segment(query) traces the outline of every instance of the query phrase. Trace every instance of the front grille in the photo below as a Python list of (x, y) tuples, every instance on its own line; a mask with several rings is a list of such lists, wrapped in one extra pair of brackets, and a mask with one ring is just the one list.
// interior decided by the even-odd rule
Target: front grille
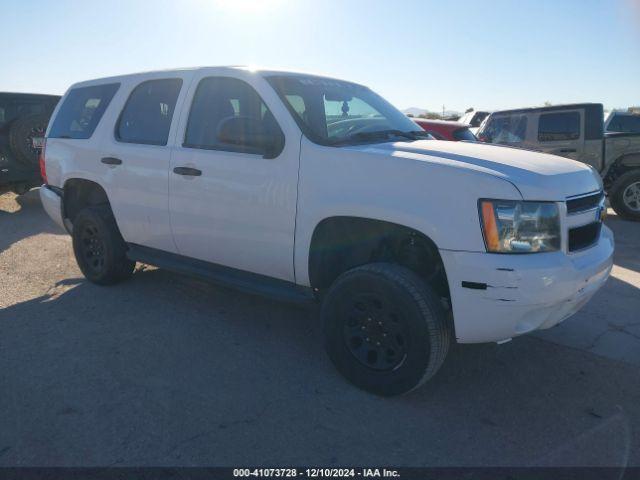
[(597, 208), (603, 198), (604, 194), (603, 192), (597, 192), (597, 193), (575, 199), (567, 200), (566, 204), (567, 206), (567, 212), (569, 215)]
[(599, 237), (602, 223), (598, 222), (574, 228), (569, 230), (569, 252), (580, 250), (595, 244)]

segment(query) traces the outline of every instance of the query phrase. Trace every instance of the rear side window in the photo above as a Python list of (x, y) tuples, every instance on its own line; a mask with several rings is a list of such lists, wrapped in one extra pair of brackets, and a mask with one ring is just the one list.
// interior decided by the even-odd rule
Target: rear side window
[(580, 138), (580, 114), (577, 112), (560, 112), (539, 115), (538, 140), (542, 142), (550, 141), (569, 140), (574, 140)]
[(209, 77), (201, 80), (195, 93), (188, 120), (184, 143), (185, 147), (255, 154), (269, 154), (272, 158), (279, 154), (284, 144), (284, 136), (273, 115), (259, 95), (249, 84), (237, 79), (226, 77)]
[(123, 109), (116, 127), (116, 137), (120, 142), (155, 145), (166, 145), (173, 115), (182, 83), (182, 79), (176, 78), (170, 79), (152, 80), (141, 83), (133, 90)]
[(91, 137), (110, 102), (121, 84), (115, 83), (75, 88), (69, 92), (57, 113), (50, 130), (49, 138), (87, 139)]

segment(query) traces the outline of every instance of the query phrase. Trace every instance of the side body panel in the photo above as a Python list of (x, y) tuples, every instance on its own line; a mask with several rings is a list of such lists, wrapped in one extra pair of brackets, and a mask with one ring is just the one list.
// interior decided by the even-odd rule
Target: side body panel
[(640, 134), (624, 134), (618, 135), (614, 134), (605, 136), (605, 146), (604, 150), (605, 156), (605, 166), (602, 172), (603, 176), (606, 176), (612, 166), (619, 161), (628, 167), (640, 168)]

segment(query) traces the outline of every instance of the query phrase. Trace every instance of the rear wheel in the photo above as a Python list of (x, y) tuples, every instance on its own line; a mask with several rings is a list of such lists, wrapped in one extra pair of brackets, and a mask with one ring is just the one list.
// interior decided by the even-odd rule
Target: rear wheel
[(640, 169), (636, 169), (625, 173), (615, 180), (609, 191), (610, 202), (612, 207), (618, 216), (630, 220), (640, 221)]
[(126, 257), (126, 245), (120, 234), (112, 212), (108, 206), (95, 206), (83, 209), (77, 216), (73, 224), (72, 236), (74, 253), (78, 264), (85, 277), (91, 282), (102, 285), (114, 284), (130, 277), (136, 264)]
[(325, 298), (322, 309), (326, 350), (339, 372), (358, 387), (378, 395), (389, 396), (406, 393), (420, 386), (435, 374), (445, 359), (450, 344), (450, 327), (439, 299), (427, 284), (411, 270), (395, 264), (377, 263), (355, 268), (341, 275), (334, 283)]

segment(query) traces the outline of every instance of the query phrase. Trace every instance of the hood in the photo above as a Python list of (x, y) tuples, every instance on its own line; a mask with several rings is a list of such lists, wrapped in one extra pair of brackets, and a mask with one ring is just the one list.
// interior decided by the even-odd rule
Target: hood
[(563, 201), (569, 197), (596, 191), (602, 188), (599, 175), (590, 167), (583, 163), (557, 156), (515, 148), (479, 143), (424, 140), (412, 142), (400, 142), (350, 147), (363, 152), (409, 158), (430, 163), (483, 172), (509, 181), (519, 190), (525, 200)]

